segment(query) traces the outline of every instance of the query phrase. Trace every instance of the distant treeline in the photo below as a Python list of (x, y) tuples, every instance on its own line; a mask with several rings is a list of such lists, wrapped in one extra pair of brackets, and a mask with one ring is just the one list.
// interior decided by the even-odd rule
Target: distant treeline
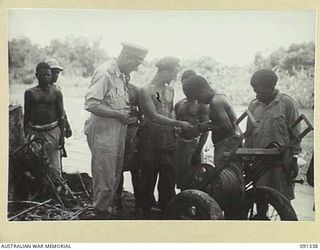
[[(217, 91), (225, 93), (235, 105), (247, 105), (254, 96), (250, 83), (250, 78), (256, 69), (266, 68), (273, 69), (279, 77), (278, 88), (288, 94), (295, 98), (300, 107), (307, 108), (313, 108), (314, 84), (315, 47), (314, 43), (303, 43), (301, 44), (293, 44), (287, 48), (279, 48), (270, 54), (265, 56), (261, 53), (257, 51), (252, 63), (246, 66), (228, 65), (224, 65), (216, 61), (211, 57), (203, 57), (195, 59), (182, 59), (181, 64), (182, 68), (175, 84), (176, 91), (178, 99), (183, 97), (180, 80), (181, 74), (184, 70), (190, 69), (194, 70), (197, 74), (204, 76)], [(54, 57), (58, 59), (60, 63), (64, 68), (63, 74), (64, 78), (75, 79), (74, 76), (80, 77), (84, 79), (90, 77), (96, 67), (110, 58), (105, 51), (100, 45), (100, 41), (93, 41), (86, 38), (78, 37), (79, 38), (69, 37), (63, 41), (57, 40), (52, 40), (49, 46), (44, 47), (34, 44), (27, 38), (14, 39), (9, 42), (9, 76), (10, 84), (14, 83), (29, 84), (35, 81), (34, 77), (36, 64), (48, 57)], [(154, 63), (156, 61), (147, 61), (144, 65), (140, 66), (138, 71), (132, 74), (132, 82), (138, 85), (143, 85), (150, 82), (156, 70)], [(66, 81), (68, 84), (78, 86), (78, 82)]]

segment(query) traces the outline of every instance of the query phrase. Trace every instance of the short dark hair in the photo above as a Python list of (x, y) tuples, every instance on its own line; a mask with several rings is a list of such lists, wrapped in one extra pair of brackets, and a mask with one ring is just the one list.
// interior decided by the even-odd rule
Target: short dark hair
[(184, 71), (184, 72), (181, 77), (181, 81), (187, 80), (189, 77), (196, 75), (196, 73), (192, 70), (188, 70)]
[(36, 73), (37, 73), (41, 70), (51, 70), (50, 66), (48, 66), (50, 65), (44, 62), (41, 62), (37, 64), (36, 69)]
[(253, 86), (257, 84), (266, 86), (267, 87), (271, 87), (271, 88), (275, 87), (276, 83), (277, 83), (278, 79), (277, 75), (271, 70), (267, 69), (262, 69), (257, 71), (256, 71), (251, 78), (250, 83)]
[(210, 86), (206, 79), (201, 76), (197, 75), (192, 75), (194, 76), (189, 77), (183, 85), (183, 91), (186, 96), (192, 98), (197, 97), (200, 95), (204, 95), (209, 93), (214, 92), (212, 88)]

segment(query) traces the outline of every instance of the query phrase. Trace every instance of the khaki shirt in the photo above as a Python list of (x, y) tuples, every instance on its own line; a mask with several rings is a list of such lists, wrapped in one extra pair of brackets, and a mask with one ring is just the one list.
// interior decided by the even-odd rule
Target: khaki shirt
[(118, 110), (128, 108), (129, 104), (129, 97), (124, 78), (124, 75), (120, 71), (116, 63), (115, 59), (111, 59), (97, 68), (93, 74), (91, 82), (87, 93), (85, 97), (85, 109), (91, 108), (100, 104), (103, 104), (111, 108)]
[[(261, 102), (256, 99), (251, 102), (248, 109), (252, 114), (258, 125), (257, 127), (253, 129), (252, 133), (246, 141), (246, 146), (250, 148), (264, 148), (268, 146), (271, 142), (276, 142), (282, 145), (288, 144), (290, 140), (294, 139), (293, 135), (289, 131), (289, 126), (299, 117), (299, 113), (295, 103), (293, 99), (289, 96), (285, 94), (280, 93), (278, 89), (276, 96), (272, 102), (268, 105)], [(292, 153), (297, 154), (301, 151), (300, 147), (300, 143), (297, 143), (292, 146)], [(300, 127), (298, 126), (293, 130), (294, 134), (298, 135), (300, 132)], [(251, 129), (252, 125), (248, 120), (247, 126), (247, 130)]]

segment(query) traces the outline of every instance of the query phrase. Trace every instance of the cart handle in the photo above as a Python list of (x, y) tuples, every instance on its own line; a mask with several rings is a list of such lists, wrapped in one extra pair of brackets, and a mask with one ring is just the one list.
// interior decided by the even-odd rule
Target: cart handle
[[(304, 114), (301, 114), (293, 123), (289, 128), (291, 133), (295, 136), (297, 140), (302, 140), (308, 133), (314, 129), (312, 125), (309, 121)], [(307, 128), (299, 134), (297, 135), (295, 135), (293, 131), (295, 127), (296, 127), (303, 121), (307, 124)]]
[[(249, 110), (246, 110), (234, 123), (234, 125), (238, 133), (240, 134), (241, 138), (244, 138), (250, 134), (254, 128), (256, 128), (258, 125), (252, 114)], [(243, 132), (239, 126), (240, 124), (247, 116), (248, 118), (252, 124), (253, 125), (251, 129), (248, 131)]]

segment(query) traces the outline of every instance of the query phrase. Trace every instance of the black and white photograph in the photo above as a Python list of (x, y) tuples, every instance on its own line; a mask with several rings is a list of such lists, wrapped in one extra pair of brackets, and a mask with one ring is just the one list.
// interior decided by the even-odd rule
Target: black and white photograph
[(106, 223), (110, 220), (152, 220), (156, 221), (189, 220), (200, 220), (212, 223), (217, 220), (254, 222), (259, 221), (315, 221), (314, 174), (314, 111), (316, 10), (140, 10), (7, 8), (8, 32), (8, 82), (9, 88), (7, 222), (62, 221), (97, 221)]

